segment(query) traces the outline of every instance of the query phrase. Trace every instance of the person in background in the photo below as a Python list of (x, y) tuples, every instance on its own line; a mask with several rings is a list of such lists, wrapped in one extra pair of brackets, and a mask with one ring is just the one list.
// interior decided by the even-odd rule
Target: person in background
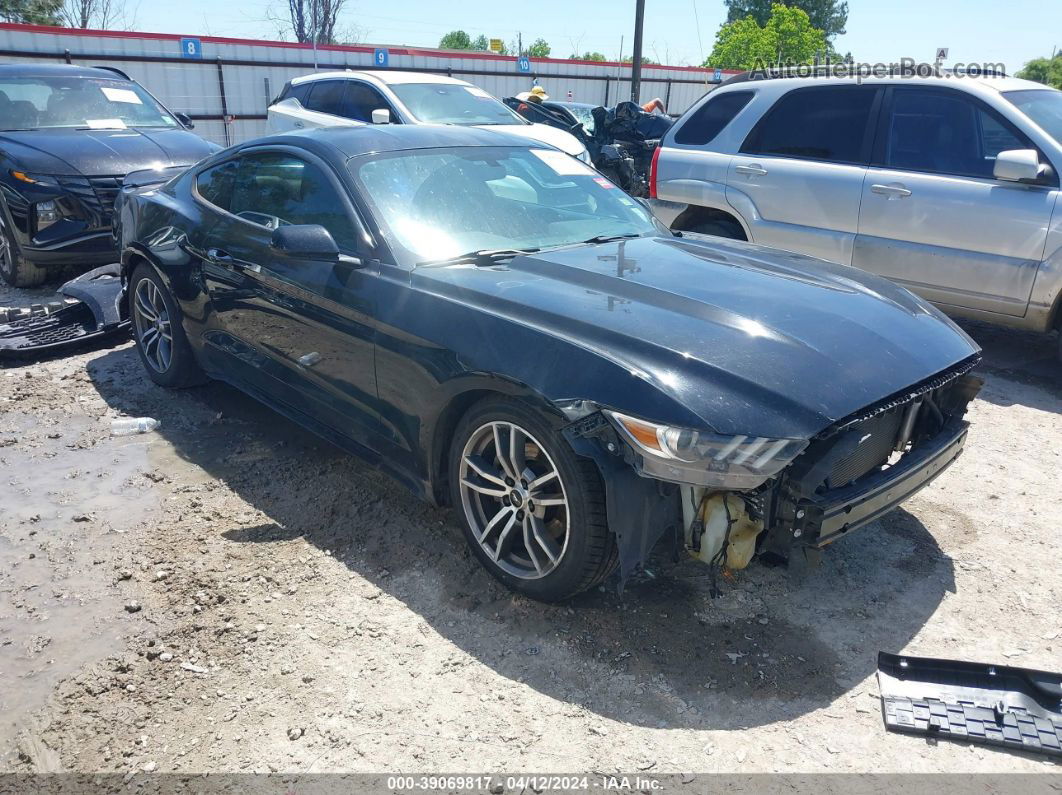
[(659, 98), (654, 98), (640, 107), (647, 113), (654, 113), (654, 111), (658, 111), (660, 115), (666, 115), (666, 109), (663, 101)]
[(540, 104), (544, 101), (548, 100), (549, 96), (541, 86), (535, 84), (530, 91), (520, 93), (516, 95), (516, 99), (520, 100), (521, 104), (517, 109), (517, 113), (521, 113), (527, 108), (526, 103), (531, 103)]

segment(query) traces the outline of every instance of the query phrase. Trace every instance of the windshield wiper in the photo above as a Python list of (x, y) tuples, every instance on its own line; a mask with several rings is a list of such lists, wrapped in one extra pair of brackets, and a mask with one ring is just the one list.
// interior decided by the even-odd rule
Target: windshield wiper
[(519, 255), (537, 252), (539, 248), (534, 247), (522, 249), (482, 249), (469, 252), (444, 259), (424, 261), (416, 263), (417, 266), (436, 266), (460, 264), (473, 264), (479, 266), (487, 266), (510, 260)]
[(623, 233), (625, 234), (599, 235), (581, 241), (582, 243), (593, 244), (598, 244), (616, 241), (619, 240), (636, 238), (642, 235), (638, 233)]

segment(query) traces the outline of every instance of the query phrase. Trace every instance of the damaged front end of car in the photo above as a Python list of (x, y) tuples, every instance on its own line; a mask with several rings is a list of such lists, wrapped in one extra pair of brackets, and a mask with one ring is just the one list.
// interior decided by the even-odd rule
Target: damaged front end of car
[(718, 569), (743, 570), (757, 555), (795, 564), (817, 561), (821, 548), (884, 515), (932, 481), (961, 455), (967, 435), (966, 409), (984, 382), (971, 372), (981, 357), (974, 356), (949, 369), (836, 422), (809, 439), (781, 439), (744, 435), (727, 435), (660, 425), (584, 401), (568, 401), (558, 406), (571, 421), (564, 433), (577, 452), (596, 461), (606, 485), (608, 518), (619, 545), (621, 584), (646, 561), (651, 550), (668, 532), (689, 555)]

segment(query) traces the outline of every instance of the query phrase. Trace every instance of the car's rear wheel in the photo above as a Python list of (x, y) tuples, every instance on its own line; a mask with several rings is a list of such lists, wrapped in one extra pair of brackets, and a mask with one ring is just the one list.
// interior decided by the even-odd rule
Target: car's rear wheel
[(614, 570), (617, 560), (615, 541), (607, 526), (604, 489), (594, 463), (578, 457), (565, 440), (540, 414), (519, 401), (500, 398), (478, 403), (458, 424), (450, 451), (451, 497), (472, 551), (492, 575), (513, 590), (543, 601), (560, 601), (598, 584)]
[(41, 285), (47, 280), (48, 270), (28, 261), (20, 254), (4, 229), (0, 228), (0, 275), (9, 284), (16, 287), (33, 287)]
[(207, 380), (194, 356), (182, 326), (179, 307), (154, 269), (144, 262), (136, 267), (129, 282), (128, 301), (137, 351), (150, 378), (159, 385), (172, 388), (181, 388), (200, 384)]
[(725, 218), (714, 218), (714, 219), (703, 221), (693, 226), (690, 231), (697, 233), (744, 241), (747, 239), (743, 229), (740, 224), (733, 220)]

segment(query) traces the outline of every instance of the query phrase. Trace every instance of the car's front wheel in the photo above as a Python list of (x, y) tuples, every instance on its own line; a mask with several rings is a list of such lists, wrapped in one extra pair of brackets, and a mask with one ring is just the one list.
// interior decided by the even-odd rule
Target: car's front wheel
[(195, 358), (181, 324), (180, 310), (163, 281), (150, 265), (142, 263), (135, 268), (129, 283), (128, 294), (129, 310), (137, 351), (150, 378), (159, 385), (171, 388), (182, 388), (202, 383), (207, 380)]
[(0, 226), (0, 276), (10, 285), (16, 287), (33, 287), (41, 285), (47, 280), (48, 270), (28, 261), (20, 254), (4, 229)]
[(614, 570), (617, 562), (615, 539), (607, 527), (604, 490), (599, 473), (591, 461), (577, 457), (565, 439), (537, 411), (516, 400), (497, 398), (481, 402), (471, 409), (457, 427), (450, 453), (451, 498), (472, 551), (491, 574), (512, 590), (543, 601), (560, 601), (598, 584)]

